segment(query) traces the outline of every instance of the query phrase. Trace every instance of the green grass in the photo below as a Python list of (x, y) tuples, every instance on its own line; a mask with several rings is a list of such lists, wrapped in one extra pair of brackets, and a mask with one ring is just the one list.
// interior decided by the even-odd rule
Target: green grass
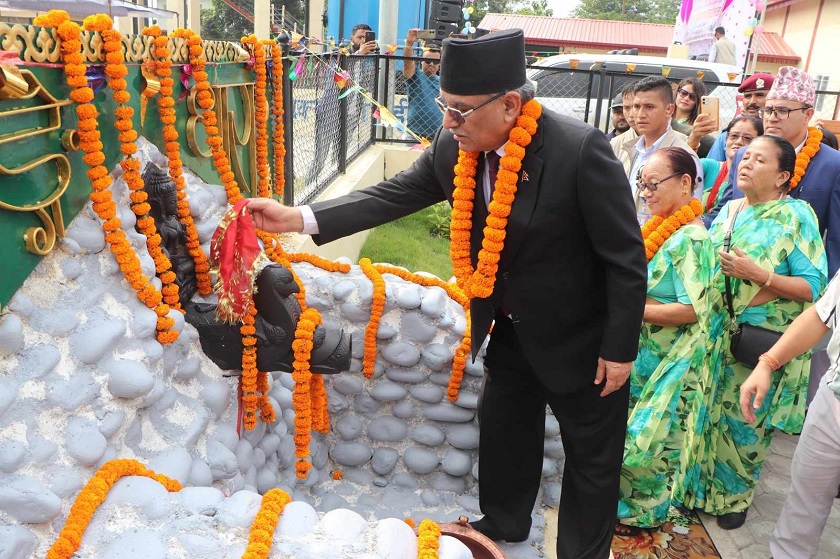
[(452, 267), (449, 255), (449, 241), (448, 237), (434, 236), (432, 231), (436, 229), (440, 230), (440, 220), (441, 210), (431, 207), (376, 228), (370, 233), (361, 250), (360, 257), (370, 258), (372, 262), (386, 263), (407, 268), (413, 272), (429, 272), (446, 281), (452, 276)]

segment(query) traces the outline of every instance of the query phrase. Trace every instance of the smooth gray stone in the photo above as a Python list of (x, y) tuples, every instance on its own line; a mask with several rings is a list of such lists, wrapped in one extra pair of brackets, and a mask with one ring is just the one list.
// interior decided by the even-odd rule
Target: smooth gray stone
[(200, 243), (205, 243), (210, 241), (216, 229), (218, 224), (211, 220), (207, 220), (207, 221), (196, 223), (196, 229)]
[(174, 377), (175, 378), (181, 381), (189, 381), (196, 377), (200, 371), (200, 360), (196, 357), (189, 357), (179, 362)]
[(66, 254), (71, 255), (77, 255), (81, 253), (81, 248), (76, 241), (65, 236), (57, 240), (57, 245), (60, 250)]
[(351, 341), (351, 354), (352, 358), (357, 359), (362, 359), (364, 354), (364, 348), (365, 344), (364, 335), (364, 329), (354, 330), (350, 335)]
[(361, 433), (363, 429), (362, 421), (356, 416), (347, 414), (341, 417), (335, 422), (335, 430), (343, 440), (350, 441), (357, 438)]
[(436, 470), (440, 463), (440, 460), (436, 451), (428, 448), (420, 447), (408, 447), (403, 454), (403, 461), (408, 469), (413, 472), (419, 474), (428, 474)]
[(400, 400), (405, 397), (408, 392), (403, 386), (392, 382), (383, 382), (376, 385), (370, 392), (371, 395), (374, 399), (385, 402)]
[(455, 323), (455, 319), (453, 313), (449, 309), (445, 309), (442, 316), (438, 322), (438, 328), (442, 330), (447, 330)]
[(161, 452), (148, 462), (148, 468), (165, 475), (176, 480), (183, 485), (187, 484), (192, 466), (193, 459), (185, 449), (181, 448), (174, 448)]
[(26, 452), (26, 446), (19, 441), (11, 440), (0, 441), (0, 471), (7, 473), (12, 473), (19, 469), (24, 460)]
[(327, 494), (321, 501), (319, 505), (319, 512), (328, 512), (336, 509), (349, 507), (348, 501), (344, 498), (335, 494)]
[(425, 385), (423, 386), (416, 386), (411, 388), (410, 391), (411, 396), (420, 401), (425, 403), (434, 404), (440, 403), (443, 399), (445, 395), (444, 391), (440, 386)]
[(399, 458), (399, 454), (396, 449), (385, 447), (377, 447), (374, 451), (371, 463), (371, 468), (376, 474), (383, 475), (389, 474), (395, 467)]
[(446, 437), (445, 433), (441, 429), (429, 424), (419, 424), (411, 432), (411, 439), (426, 446), (435, 447), (443, 443)]
[(355, 376), (341, 374), (336, 376), (332, 385), (335, 390), (341, 394), (350, 396), (351, 395), (361, 394), (364, 390), (364, 384), (361, 379)]
[(73, 280), (79, 277), (83, 271), (83, 266), (79, 260), (72, 258), (65, 258), (60, 261), (60, 266), (65, 277), (69, 280)]
[(115, 344), (121, 338), (125, 335), (126, 326), (123, 321), (116, 319), (105, 319), (93, 325), (85, 324), (86, 328), (80, 329), (73, 333), (70, 339), (70, 348), (78, 360), (86, 364), (93, 364), (100, 360)]
[(441, 466), (444, 472), (452, 476), (464, 476), (470, 472), (472, 465), (472, 460), (470, 455), (466, 452), (453, 448), (449, 448), (445, 452), (441, 462)]
[(437, 326), (430, 322), (430, 320), (420, 312), (415, 311), (413, 312), (404, 312), (401, 318), (400, 330), (404, 337), (408, 340), (418, 344), (427, 344), (434, 338), (438, 330)]
[(107, 447), (107, 440), (100, 432), (96, 424), (89, 420), (75, 415), (69, 419), (64, 431), (67, 452), (82, 465), (93, 465), (101, 458)]
[(560, 429), (559, 424), (557, 420), (553, 414), (546, 414), (545, 423), (545, 438), (552, 438), (560, 434)]
[(422, 382), (426, 379), (426, 375), (420, 370), (415, 368), (411, 369), (406, 369), (394, 367), (387, 367), (385, 370), (385, 376), (390, 380), (396, 382), (417, 384)]
[(83, 486), (87, 479), (83, 480), (80, 473), (74, 468), (58, 468), (50, 473), (49, 487), (52, 492), (62, 499), (67, 499), (75, 495)]
[(343, 301), (352, 293), (356, 290), (356, 282), (344, 279), (346, 280), (341, 280), (335, 283), (332, 289), (332, 296), (338, 301)]
[(156, 533), (146, 529), (137, 529), (132, 531), (123, 533), (117, 536), (107, 547), (101, 555), (102, 559), (166, 559), (168, 556), (166, 547)]
[(421, 304), (421, 288), (419, 285), (409, 284), (405, 284), (400, 286), (396, 289), (397, 293), (395, 301), (400, 308), (407, 310), (411, 310), (419, 308)]
[(544, 478), (557, 476), (560, 472), (558, 468), (558, 462), (550, 458), (544, 457), (543, 459), (541, 476)]
[(465, 450), (473, 450), (478, 448), (479, 440), (479, 427), (474, 423), (464, 423), (460, 424), (455, 424), (447, 426), (447, 437), (449, 444), (458, 449)]
[(479, 357), (474, 363), (471, 358), (467, 359), (465, 367), (465, 374), (474, 377), (478, 377), (480, 378), (484, 376), (484, 366), (483, 359), (480, 355)]
[[(359, 281), (358, 286), (360, 302), (366, 307), (370, 307), (373, 297), (373, 283), (366, 278), (360, 279), (360, 283)], [(392, 298), (392, 288), (386, 281), (386, 305), (388, 300)]]
[[(350, 408), (350, 402), (348, 397), (336, 392), (332, 386), (327, 386), (327, 400), (328, 410), (331, 416), (336, 416), (341, 415)], [(291, 409), (290, 405), (284, 409)]]
[[(293, 392), (285, 387), (279, 382), (275, 382), (270, 390), (270, 394), (273, 399), (277, 401), (281, 409), (286, 409), (293, 406)], [(328, 387), (329, 390), (332, 387)]]
[(395, 417), (385, 415), (374, 418), (368, 426), (367, 431), (368, 437), (375, 441), (386, 442), (398, 442), (404, 440), (407, 434), (408, 430), (405, 422)]
[(125, 419), (125, 413), (122, 408), (114, 408), (104, 412), (101, 418), (97, 415), (100, 419), (99, 428), (100, 433), (107, 438), (113, 436), (123, 424)]
[(397, 330), (388, 324), (386, 323), (380, 322), (376, 337), (380, 341), (389, 340), (393, 338), (397, 334)]
[(147, 339), (142, 342), (143, 351), (146, 360), (151, 363), (155, 363), (163, 357), (163, 346), (155, 339)]
[(18, 381), (10, 377), (0, 376), (0, 417), (7, 410), (16, 399), (18, 392)]
[(323, 297), (319, 297), (311, 293), (307, 293), (306, 300), (306, 304), (310, 307), (314, 308), (320, 312), (325, 313), (329, 312), (333, 310), (333, 302)]
[(458, 406), (467, 409), (473, 410), (477, 409), (478, 399), (478, 395), (477, 393), (465, 390), (462, 388), (459, 392), (458, 398), (454, 403)]
[(423, 406), (422, 413), (423, 417), (430, 420), (460, 423), (471, 421), (475, 415), (473, 411), (462, 408), (447, 403), (445, 404), (429, 405)]
[(561, 484), (558, 482), (545, 482), (543, 485), (543, 490), (542, 497), (543, 501), (547, 506), (556, 508), (560, 504)]
[(340, 312), (343, 317), (352, 322), (358, 322), (365, 323), (369, 321), (370, 317), (370, 310), (362, 308), (353, 303), (345, 302), (339, 305)]
[(149, 520), (157, 520), (169, 516), (172, 511), (172, 503), (165, 487), (155, 480), (141, 476), (131, 476), (122, 478), (116, 482), (109, 492), (105, 502), (106, 505), (125, 506), (138, 507)]
[(234, 452), (235, 455), (239, 464), (240, 471), (246, 471), (253, 465), (253, 448), (250, 442), (245, 439), (240, 439)]
[(259, 446), (265, 453), (267, 455), (277, 451), (280, 446), (281, 442), (281, 437), (275, 433), (267, 433), (262, 439), (259, 444)]
[(392, 484), (397, 487), (407, 488), (414, 490), (419, 488), (420, 484), (416, 477), (409, 473), (401, 472), (394, 475), (392, 479)]
[(550, 440), (546, 440), (544, 444), (544, 455), (550, 458), (557, 459), (565, 459), (565, 453), (561, 439), (555, 439)]
[(38, 542), (37, 536), (26, 527), (19, 525), (11, 526), (0, 526), (0, 559), (28, 559), (33, 553)]
[[(289, 435), (282, 438), (280, 446), (275, 456), (279, 459), (279, 465), (284, 468), (289, 467), (293, 464), (296, 459), (294, 455), (295, 447), (293, 436)], [(268, 456), (267, 461), (269, 464), (272, 460), (272, 456)]]
[(448, 370), (444, 372), (433, 372), (428, 376), (428, 380), (432, 383), (439, 386), (448, 386), (451, 378), (451, 371)]
[(258, 470), (264, 466), (266, 462), (266, 455), (265, 451), (261, 448), (258, 447), (254, 449), (253, 454), (252, 461), (253, 459), (253, 464)]
[(462, 507), (468, 511), (475, 513), (480, 513), (480, 508), (479, 499), (471, 495), (463, 494), (456, 496), (455, 501), (458, 505)]
[(209, 381), (202, 384), (202, 397), (206, 405), (214, 414), (217, 419), (222, 417), (230, 404), (231, 393), (232, 389), (228, 383), (224, 381)]
[(38, 524), (50, 521), (57, 517), (61, 512), (62, 502), (60, 498), (36, 480), (28, 476), (20, 475), (10, 475), (0, 478), (0, 509), (19, 522), (26, 523)]
[(420, 360), (420, 350), (411, 343), (402, 341), (395, 341), (380, 349), (380, 355), (389, 363), (404, 367), (414, 367)]
[(344, 442), (340, 441), (333, 444), (329, 454), (333, 460), (345, 466), (359, 466), (366, 463), (372, 458), (373, 452), (371, 448), (366, 444), (358, 442)]
[(449, 475), (443, 472), (436, 472), (429, 477), (428, 482), (430, 486), (440, 492), (463, 493), (466, 489), (466, 483), (464, 478)]
[(211, 487), (184, 487), (177, 495), (181, 505), (184, 509), (192, 514), (206, 514), (211, 511), (214, 515), (218, 506), (224, 499), (224, 494), (218, 489)]
[(107, 388), (117, 398), (138, 398), (148, 394), (154, 386), (154, 377), (142, 363), (130, 360), (114, 360), (103, 367), (108, 376)]
[(217, 185), (207, 184), (203, 185), (203, 189), (207, 191), (212, 196), (214, 201), (214, 205), (220, 206), (224, 208), (228, 207), (228, 196), (223, 186)]
[[(254, 429), (242, 430), (241, 438), (234, 447), (232, 450), (236, 455), (241, 444), (241, 439), (246, 440), (252, 447), (257, 446), (264, 436), (267, 430), (266, 424), (260, 420), (258, 420)], [(247, 470), (247, 467), (242, 468)]]
[(385, 477), (378, 476), (373, 479), (373, 485), (377, 487), (385, 487), (388, 485), (388, 481)]
[(14, 354), (23, 347), (24, 340), (23, 331), (23, 325), (21, 319), (15, 314), (8, 314), (0, 315), (0, 356), (6, 356)]
[(453, 356), (453, 352), (448, 346), (438, 343), (433, 343), (424, 347), (421, 353), (422, 358), (422, 362), (432, 370), (438, 372), (450, 369)]
[[(210, 420), (207, 410), (197, 401), (171, 389), (177, 396), (171, 405), (156, 407), (149, 413), (149, 420), (162, 438), (173, 446), (192, 449), (205, 432)], [(185, 415), (189, 415), (192, 419), (189, 424), (185, 426), (172, 422), (168, 415), (171, 408), (175, 407), (175, 403)]]
[(18, 291), (12, 298), (8, 305), (8, 308), (18, 314), (26, 318), (30, 316), (35, 309), (35, 305), (31, 298), (22, 291)]
[(164, 395), (169, 393), (169, 389), (160, 377), (155, 379), (155, 384), (152, 391), (138, 403), (138, 408), (141, 409), (153, 407), (164, 397)]
[(442, 288), (434, 286), (426, 289), (423, 295), (420, 309), (423, 314), (433, 318), (439, 318), (442, 314), (446, 304), (449, 298), (447, 293)]
[(416, 409), (414, 403), (409, 400), (405, 400), (398, 402), (394, 403), (391, 407), (391, 411), (394, 416), (399, 418), (404, 419), (412, 418), (415, 414)]
[(66, 236), (75, 241), (79, 246), (82, 253), (99, 253), (106, 248), (106, 243), (103, 230), (97, 220), (95, 220), (85, 215), (79, 214), (73, 221), (71, 225), (66, 232)]
[(372, 415), (378, 412), (383, 407), (382, 403), (365, 394), (355, 395), (354, 402), (354, 408), (356, 412), (365, 415)]
[(11, 372), (12, 376), (18, 381), (25, 381), (42, 377), (53, 371), (61, 359), (61, 355), (58, 349), (54, 345), (40, 344), (26, 349), (18, 356), (18, 364)]
[(329, 455), (328, 446), (323, 442), (319, 440), (313, 440), (311, 444), (314, 447), (311, 452), (312, 462), (313, 466), (317, 469), (323, 469), (327, 464), (329, 460)]
[[(39, 464), (51, 464), (58, 450), (58, 445), (54, 442), (31, 430), (27, 431), (28, 450), (33, 461)], [(0, 452), (1, 457), (3, 452)]]
[(135, 228), (137, 217), (131, 209), (127, 207), (125, 207), (119, 210), (119, 217), (122, 224), (123, 229), (128, 230)]
[(226, 447), (221, 443), (215, 440), (210, 440), (207, 444), (207, 448), (208, 464), (212, 473), (214, 480), (233, 478), (239, 471), (235, 455)]
[(263, 494), (277, 486), (277, 474), (273, 470), (266, 468), (260, 468), (257, 474), (257, 488), (259, 493)]
[(46, 379), (46, 389), (47, 401), (60, 407), (68, 412), (72, 412), (89, 403), (99, 396), (100, 387), (89, 370), (76, 370), (70, 378), (66, 379), (52, 372)]
[(374, 476), (368, 471), (366, 469), (353, 467), (343, 470), (343, 480), (358, 486), (366, 487), (371, 485)]
[(179, 542), (186, 552), (186, 557), (196, 558), (201, 557), (212, 557), (217, 553), (219, 546), (218, 541), (214, 538), (194, 534), (179, 532), (177, 537)]
[(193, 458), (188, 479), (188, 483), (193, 486), (205, 487), (210, 485), (214, 482), (212, 472), (208, 464), (202, 458)]
[(292, 373), (280, 373), (279, 378), (280, 384), (289, 390), (293, 391), (295, 386), (295, 382), (291, 374)]
[(213, 195), (203, 188), (190, 189), (188, 199), (189, 203), (190, 213), (194, 219), (200, 219), (203, 214), (214, 204)]

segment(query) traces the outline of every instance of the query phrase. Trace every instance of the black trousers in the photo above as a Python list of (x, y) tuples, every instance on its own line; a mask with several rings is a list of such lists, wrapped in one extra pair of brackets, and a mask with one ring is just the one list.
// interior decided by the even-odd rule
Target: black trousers
[[(545, 425), (545, 405), (549, 404), (559, 424), (566, 457), (559, 510), (557, 554), (559, 559), (607, 559), (615, 525), (629, 401), (629, 384), (606, 397), (599, 396), (603, 386), (592, 386), (571, 394), (553, 394), (540, 382), (521, 351), (510, 319), (497, 317), (485, 361), (487, 372), (480, 411), (479, 496), (481, 509), (490, 523), (502, 534), (509, 537), (524, 537), (530, 529), (532, 513), (541, 481)], [(557, 364), (557, 374), (563, 374), (563, 362)], [(596, 371), (592, 370), (593, 384)]]

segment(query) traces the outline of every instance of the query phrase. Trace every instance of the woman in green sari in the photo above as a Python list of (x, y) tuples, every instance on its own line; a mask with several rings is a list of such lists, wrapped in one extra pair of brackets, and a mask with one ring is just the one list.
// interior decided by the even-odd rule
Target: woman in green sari
[[(735, 321), (781, 332), (812, 302), (818, 298), (826, 284), (827, 262), (815, 214), (807, 202), (787, 197), (796, 157), (793, 147), (785, 140), (772, 136), (761, 136), (750, 144), (738, 169), (738, 186), (747, 197), (730, 201), (712, 224), (709, 232), (719, 256), (719, 266), (713, 278), (714, 288), (722, 293), (725, 289), (725, 275), (730, 278)], [(740, 411), (738, 390), (753, 368), (734, 360), (729, 347), (730, 331), (723, 331), (723, 348), (711, 358), (718, 358), (712, 383), (704, 388), (709, 402), (709, 412), (705, 440), (701, 442), (700, 479), (692, 504), (718, 517), (719, 527), (733, 529), (743, 525), (774, 431), (799, 432), (803, 424), (810, 363), (810, 352), (797, 357), (774, 373), (770, 389), (753, 425), (747, 422)], [(716, 324), (731, 325), (727, 307), (720, 297), (714, 310)], [(731, 229), (730, 252), (723, 251), (725, 235)]]
[(709, 336), (709, 320), (714, 294), (710, 287), (715, 262), (714, 251), (707, 232), (699, 217), (703, 213), (700, 201), (692, 198), (696, 175), (695, 163), (687, 151), (677, 148), (665, 148), (655, 152), (645, 164), (638, 184), (654, 217), (642, 229), (648, 255), (648, 296), (640, 340), (640, 349), (630, 375), (630, 408), (621, 479), (616, 534), (632, 535), (641, 529), (659, 526), (666, 520), (682, 456), (686, 433), (686, 421), (697, 404), (698, 385), (707, 374), (706, 347)]

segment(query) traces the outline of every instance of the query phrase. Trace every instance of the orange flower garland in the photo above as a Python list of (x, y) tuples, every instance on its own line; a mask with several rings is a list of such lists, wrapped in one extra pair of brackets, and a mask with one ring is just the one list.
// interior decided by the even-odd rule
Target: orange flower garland
[(285, 134), (283, 118), (284, 114), (283, 102), (283, 72), (282, 51), (276, 41), (271, 41), (272, 71), (272, 113), (274, 117), (273, 137), (274, 157), (274, 191), (282, 200), (285, 183), (285, 174), (284, 169), (286, 153), (284, 139)]
[(268, 559), (273, 542), (273, 538), (276, 527), (286, 505), (292, 501), (291, 497), (283, 490), (275, 488), (268, 491), (262, 498), (260, 508), (251, 527), (247, 547), (241, 559)]
[(240, 332), (242, 336), (243, 350), (241, 363), (242, 367), (240, 382), (243, 395), (241, 399), (243, 408), (244, 418), (243, 422), (245, 430), (253, 430), (256, 426), (257, 409), (260, 399), (258, 393), (258, 372), (256, 360), (256, 336), (255, 319), (257, 311), (254, 305), (250, 305), (240, 328)]
[(268, 104), (266, 92), (267, 88), (267, 68), (265, 48), (265, 42), (258, 40), (254, 34), (242, 38), (242, 42), (249, 47), (254, 57), (254, 71), (256, 75), (255, 86), (255, 113), (257, 174), (259, 178), (257, 194), (261, 197), (267, 197), (271, 195), (269, 180), (268, 139), (267, 127), (268, 113)]
[(796, 188), (804, 175), (811, 160), (821, 148), (821, 142), (823, 138), (823, 133), (819, 128), (813, 127), (809, 127), (808, 132), (808, 136), (804, 146), (797, 155), (795, 165), (794, 173), (790, 180), (789, 192)]
[(310, 387), (312, 375), (310, 368), (310, 360), (313, 347), (313, 337), (315, 329), (320, 321), (320, 316), (315, 309), (307, 308), (302, 314), (297, 325), (293, 345), (295, 359), (293, 365), (294, 370), (292, 374), (295, 382), (293, 394), (293, 403), (295, 411), (295, 454), (298, 459), (296, 463), (296, 476), (302, 479), (306, 477), (311, 467), (311, 463), (305, 460), (309, 455), (310, 432), (312, 425), (312, 417)]
[(486, 298), (492, 294), (501, 253), (503, 249), (508, 217), (517, 191), (518, 174), (528, 146), (537, 130), (537, 120), (541, 117), (542, 107), (536, 100), (531, 100), (523, 106), (516, 125), (510, 132), (505, 148), (505, 156), (501, 158), (485, 228), (482, 247), (478, 255), (478, 265), (473, 270), (470, 254), (470, 238), (478, 153), (460, 151), (455, 171), (452, 217), (450, 228), (450, 254), (457, 283), (469, 298), (475, 297)]
[(195, 224), (191, 215), (186, 195), (180, 151), (179, 136), (175, 126), (176, 118), (175, 101), (172, 96), (174, 81), (171, 75), (171, 52), (168, 46), (169, 38), (161, 34), (158, 26), (143, 29), (143, 35), (154, 37), (155, 74), (160, 78), (159, 96), (157, 100), (159, 116), (163, 125), (163, 135), (166, 153), (169, 163), (169, 173), (177, 188), (178, 219), (186, 228), (186, 246), (195, 264), (195, 271), (199, 294), (206, 295), (212, 292), (212, 288), (209, 272), (209, 260), (200, 245)]
[(170, 492), (180, 491), (182, 487), (178, 481), (148, 469), (137, 461), (125, 459), (119, 459), (105, 462), (78, 494), (71, 508), (65, 523), (56, 541), (47, 552), (46, 559), (71, 559), (81, 546), (82, 537), (96, 510), (105, 500), (112, 486), (123, 477), (132, 476), (144, 476), (159, 482)]
[(385, 296), (385, 283), (381, 275), (368, 258), (361, 258), (358, 265), (373, 284), (373, 292), (370, 317), (365, 329), (365, 338), (363, 362), (363, 369), (365, 377), (371, 379), (374, 373), (376, 353), (376, 338), (382, 314), (384, 310)]
[(418, 559), (439, 559), (439, 539), (441, 535), (440, 526), (435, 522), (429, 519), (425, 519), (421, 523), (418, 529)]
[(680, 228), (702, 214), (702, 204), (698, 199), (692, 198), (691, 202), (675, 211), (674, 214), (664, 219), (660, 216), (654, 216), (642, 226), (642, 235), (644, 242), (647, 260), (650, 261), (656, 253), (672, 234)]
[[(113, 200), (110, 189), (113, 180), (104, 164), (105, 158), (97, 121), (98, 111), (92, 103), (94, 93), (87, 83), (86, 68), (81, 50), (81, 28), (77, 23), (70, 21), (68, 13), (58, 10), (35, 19), (35, 25), (56, 26), (67, 83), (72, 88), (69, 98), (77, 104), (76, 111), (81, 138), (80, 147), (85, 153), (83, 160), (88, 167), (87, 175), (92, 185), (90, 199), (94, 210), (102, 221), (105, 238), (127, 281), (136, 292), (139, 299), (157, 314), (157, 340), (162, 343), (170, 343), (178, 338), (178, 331), (171, 329), (175, 320), (168, 316), (170, 306), (162, 302), (163, 296), (142, 272), (139, 259), (121, 226), (121, 221), (116, 216), (116, 204)], [(90, 25), (99, 25), (103, 20), (93, 19)], [(115, 94), (115, 99), (121, 99), (125, 96)]]

